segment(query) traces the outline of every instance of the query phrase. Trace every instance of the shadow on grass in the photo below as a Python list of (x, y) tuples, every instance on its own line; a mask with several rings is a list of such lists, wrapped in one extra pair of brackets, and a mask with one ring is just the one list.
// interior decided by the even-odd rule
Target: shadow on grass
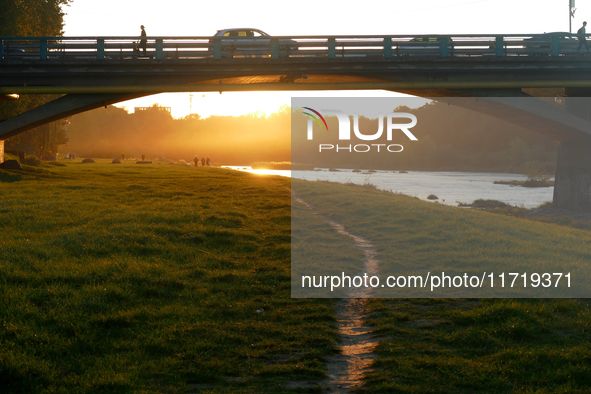
[(21, 181), (23, 177), (22, 176), (17, 170), (14, 171), (0, 170), (0, 182), (5, 182), (9, 183)]

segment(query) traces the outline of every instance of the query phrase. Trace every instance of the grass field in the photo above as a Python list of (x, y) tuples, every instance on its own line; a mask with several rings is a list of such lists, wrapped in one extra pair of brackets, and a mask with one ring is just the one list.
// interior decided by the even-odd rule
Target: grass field
[(483, 273), (499, 272), (540, 273), (570, 273), (573, 279), (569, 289), (565, 280), (562, 286), (523, 286), (523, 281), (517, 281), (515, 286), (500, 288), (498, 275), (496, 285), (491, 287), (488, 277), (485, 285), (478, 287), (437, 288), (425, 295), (424, 289), (404, 288), (378, 288), (376, 295), (392, 297), (542, 297), (591, 297), (591, 232), (569, 227), (467, 209), (460, 209), (441, 204), (427, 203), (407, 196), (376, 190), (370, 187), (360, 187), (322, 182), (307, 182), (293, 179), (292, 186), (296, 193), (327, 218), (342, 224), (352, 233), (371, 241), (376, 247), (382, 275), (422, 275), (426, 277), (427, 272), (460, 275), (464, 273), (481, 277)]
[[(553, 299), (397, 298), (372, 300), (370, 304), (371, 314), (369, 322), (382, 339), (377, 349), (378, 356), (361, 392), (366, 393), (591, 393), (591, 313), (589, 299)], [(292, 180), (292, 188), (318, 212), (327, 218), (343, 224), (349, 231), (372, 241), (376, 245), (381, 272), (394, 273), (403, 265), (420, 270), (436, 267), (447, 270), (453, 264), (468, 270), (475, 266), (483, 269), (528, 265), (546, 269), (577, 268), (587, 281), (591, 260), (591, 231), (473, 210), (460, 209), (421, 201), (415, 198), (378, 191), (368, 187), (320, 182), (313, 183)]]
[(374, 300), (371, 305), (373, 313), (369, 323), (376, 327), (376, 333), (384, 338), (377, 349), (378, 357), (374, 366), (376, 370), (367, 376), (363, 393), (400, 393), (411, 394), (434, 393), (464, 394), (475, 393), (497, 394), (512, 393), (577, 393), (582, 394), (591, 392), (591, 350), (590, 339), (591, 316), (589, 300), (557, 299), (405, 299), (390, 300)]
[(336, 340), (332, 301), (290, 299), (290, 196), (288, 179), (253, 175), (229, 170), (164, 164), (138, 165), (131, 161), (118, 165), (98, 160), (96, 164), (69, 163), (65, 166), (25, 167), (23, 171), (0, 171), (0, 389), (7, 393), (61, 393), (290, 392), (315, 391), (314, 384), (299, 385), (325, 376), (323, 357), (336, 351)]
[[(338, 351), (333, 300), (290, 298), (290, 244), (292, 232), (303, 241), (319, 240), (326, 249), (310, 247), (310, 256), (326, 256), (327, 252), (339, 248), (337, 256), (353, 264), (361, 255), (317, 217), (302, 209), (292, 229), (289, 179), (254, 175), (229, 170), (164, 164), (140, 165), (128, 162), (118, 165), (99, 160), (94, 165), (69, 162), (64, 166), (25, 167), (24, 171), (0, 171), (0, 392), (15, 393), (321, 393), (327, 356)], [(591, 315), (587, 300), (559, 299), (372, 299), (370, 320), (381, 339), (374, 367), (360, 393), (591, 393), (590, 333)], [(394, 256), (420, 266), (428, 261), (448, 262), (453, 256), (467, 264), (498, 259), (490, 253), (501, 250), (505, 260), (515, 258), (584, 265), (591, 260), (589, 231), (483, 212), (457, 209), (363, 187), (293, 181), (299, 195), (322, 215), (345, 225), (346, 229), (375, 243), (382, 263)]]

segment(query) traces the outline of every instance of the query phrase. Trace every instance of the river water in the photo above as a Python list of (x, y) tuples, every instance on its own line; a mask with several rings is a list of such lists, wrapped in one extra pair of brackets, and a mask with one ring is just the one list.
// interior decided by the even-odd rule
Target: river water
[(534, 188), (494, 184), (493, 181), (526, 181), (526, 176), (520, 174), (498, 173), (463, 172), (432, 172), (410, 171), (406, 173), (400, 173), (396, 171), (379, 171), (370, 173), (366, 172), (360, 173), (340, 168), (338, 172), (329, 171), (324, 169), (310, 171), (253, 170), (249, 167), (227, 167), (233, 169), (262, 174), (278, 175), (314, 181), (319, 180), (345, 183), (366, 184), (371, 184), (380, 189), (417, 197), (424, 200), (431, 194), (437, 195), (439, 203), (456, 206), (460, 203), (470, 203), (478, 199), (487, 199), (498, 200), (518, 207), (533, 208), (552, 200), (554, 187)]

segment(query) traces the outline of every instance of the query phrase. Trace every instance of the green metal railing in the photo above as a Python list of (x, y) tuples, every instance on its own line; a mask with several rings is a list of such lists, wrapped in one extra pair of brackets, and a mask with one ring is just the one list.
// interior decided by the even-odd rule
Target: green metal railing
[(251, 57), (277, 59), (325, 57), (330, 59), (345, 58), (381, 58), (394, 61), (411, 57), (424, 56), (447, 58), (470, 57), (561, 56), (577, 53), (579, 42), (575, 35), (562, 33), (535, 35), (415, 35), (361, 36), (310, 36), (250, 38), (240, 37), (148, 37), (145, 49), (141, 46), (139, 37), (0, 37), (0, 61), (36, 61), (86, 59), (106, 61), (111, 60), (166, 60), (170, 59), (187, 60), (242, 58)]

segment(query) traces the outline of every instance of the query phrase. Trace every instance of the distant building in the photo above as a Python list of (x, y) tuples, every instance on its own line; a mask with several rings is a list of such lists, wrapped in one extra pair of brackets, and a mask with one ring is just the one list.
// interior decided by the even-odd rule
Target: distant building
[(134, 107), (134, 113), (137, 113), (141, 111), (165, 111), (169, 113), (171, 113), (171, 107), (153, 106), (149, 106), (151, 107)]

